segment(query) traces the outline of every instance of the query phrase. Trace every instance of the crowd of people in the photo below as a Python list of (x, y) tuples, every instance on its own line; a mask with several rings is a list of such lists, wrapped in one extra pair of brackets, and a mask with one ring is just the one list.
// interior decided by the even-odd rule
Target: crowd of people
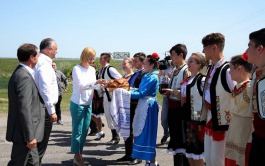
[[(165, 69), (160, 69), (160, 56), (156, 52), (148, 55), (142, 52), (138, 52), (131, 58), (125, 58), (122, 63), (123, 74), (110, 64), (111, 54), (106, 52), (100, 54), (99, 62), (101, 66), (98, 70), (94, 63), (97, 52), (91, 47), (84, 48), (80, 56), (80, 64), (75, 65), (72, 70), (72, 81), (73, 91), (69, 102), (72, 121), (71, 150), (73, 156), (73, 165), (82, 166), (87, 165), (82, 155), (84, 146), (91, 122), (94, 124), (94, 131), (97, 135), (96, 142), (105, 137), (101, 116), (105, 116), (107, 127), (111, 130), (112, 138), (106, 144), (114, 146), (120, 142), (121, 137), (124, 137), (125, 153), (117, 162), (125, 161), (130, 165), (140, 164), (144, 161), (146, 166), (159, 166), (156, 149), (159, 107), (156, 97), (158, 90), (163, 96), (161, 119), (164, 135), (161, 140), (161, 144), (166, 144), (169, 137), (166, 152), (173, 156), (173, 162), (175, 166), (235, 166), (239, 165), (254, 166), (264, 162), (265, 154), (265, 101), (265, 85), (263, 81), (265, 77), (265, 28), (249, 33), (249, 40), (248, 47), (242, 55), (236, 55), (225, 61), (223, 53), (226, 38), (220, 33), (210, 33), (202, 38), (203, 52), (194, 52), (187, 58), (188, 49), (185, 44), (176, 44), (170, 50), (170, 65)], [(17, 50), (17, 56), (19, 64), (12, 74), (8, 84), (8, 97), (9, 101), (6, 136), (6, 140), (13, 143), (9, 166), (18, 165), (41, 165), (48, 143), (53, 123), (62, 125), (60, 104), (62, 99), (62, 94), (68, 90), (68, 83), (64, 74), (56, 69), (56, 64), (53, 60), (57, 52), (57, 42), (53, 39), (47, 38), (42, 40), (39, 47), (28, 43), (21, 45)], [(127, 124), (117, 129), (116, 115), (120, 113), (111, 105), (118, 99), (114, 96), (118, 93), (124, 95), (121, 100), (128, 103), (121, 114), (123, 120), (120, 124)], [(128, 89), (118, 88), (111, 91), (108, 87), (108, 81), (113, 80), (126, 79), (129, 85)]]

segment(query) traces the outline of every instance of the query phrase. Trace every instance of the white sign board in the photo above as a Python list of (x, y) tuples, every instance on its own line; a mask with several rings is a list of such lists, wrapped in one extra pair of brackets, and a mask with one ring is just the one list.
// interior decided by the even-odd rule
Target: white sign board
[(128, 52), (113, 52), (113, 59), (120, 59), (129, 58), (130, 57), (130, 53)]

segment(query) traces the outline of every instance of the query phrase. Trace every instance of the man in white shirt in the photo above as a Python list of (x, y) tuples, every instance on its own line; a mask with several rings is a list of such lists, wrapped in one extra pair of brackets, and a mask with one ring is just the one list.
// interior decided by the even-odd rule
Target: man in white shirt
[(52, 123), (57, 121), (57, 117), (54, 104), (55, 105), (57, 103), (58, 99), (58, 87), (57, 80), (54, 69), (52, 67), (52, 59), (56, 57), (55, 56), (57, 53), (57, 46), (56, 42), (52, 39), (50, 38), (46, 38), (41, 41), (40, 46), (40, 54), (38, 62), (35, 68), (35, 81), (36, 83), (42, 98), (43, 98), (45, 105), (45, 109), (46, 113), (45, 118), (45, 126), (44, 137), (42, 141), (43, 142), (38, 143), (38, 148), (40, 159), (40, 164), (43, 157), (45, 153), (48, 143), (50, 135), (52, 128)]

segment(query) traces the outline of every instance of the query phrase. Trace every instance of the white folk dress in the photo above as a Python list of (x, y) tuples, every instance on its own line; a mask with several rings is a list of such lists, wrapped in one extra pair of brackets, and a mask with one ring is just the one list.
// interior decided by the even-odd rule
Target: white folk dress
[(252, 123), (253, 117), (252, 111), (247, 108), (249, 108), (250, 94), (250, 85), (249, 81), (244, 81), (244, 82), (237, 84), (235, 89), (232, 91), (233, 99), (235, 101), (231, 102), (234, 103), (231, 110), (232, 117), (227, 134), (226, 140), (225, 153), (225, 157), (228, 159), (236, 161), (237, 166), (238, 165), (243, 166), (245, 165), (245, 155), (247, 143), (250, 143), (252, 138), (253, 127)]

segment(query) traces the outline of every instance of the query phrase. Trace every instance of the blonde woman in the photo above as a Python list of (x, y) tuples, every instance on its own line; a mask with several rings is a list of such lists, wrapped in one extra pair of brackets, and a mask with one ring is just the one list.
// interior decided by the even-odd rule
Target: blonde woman
[(81, 63), (75, 66), (72, 71), (73, 83), (73, 90), (70, 103), (70, 109), (72, 120), (72, 127), (71, 148), (71, 152), (75, 154), (74, 157), (73, 164), (79, 166), (84, 166), (84, 161), (82, 157), (82, 153), (88, 130), (91, 119), (91, 113), (92, 107), (91, 105), (93, 97), (94, 88), (95, 84), (102, 84), (105, 82), (102, 79), (96, 80), (95, 68), (90, 65), (93, 64), (96, 54), (95, 50), (92, 48), (86, 47), (82, 52), (80, 57)]
[(134, 73), (133, 68), (133, 62), (131, 58), (124, 58), (122, 65), (122, 69), (125, 71), (125, 75), (124, 73), (123, 78), (125, 78), (129, 80), (133, 74)]
[(188, 65), (188, 69), (191, 74), (187, 79), (180, 83), (181, 87), (181, 94), (183, 103), (183, 107), (184, 115), (186, 123), (185, 130), (186, 139), (185, 143), (186, 147), (186, 156), (188, 160), (190, 166), (204, 166), (204, 146), (203, 139), (204, 135), (203, 128), (204, 126), (202, 122), (200, 122), (201, 109), (202, 105), (202, 93), (204, 85), (205, 77), (201, 72), (203, 68), (207, 63), (205, 57), (200, 53), (192, 53), (188, 60), (187, 65)]

